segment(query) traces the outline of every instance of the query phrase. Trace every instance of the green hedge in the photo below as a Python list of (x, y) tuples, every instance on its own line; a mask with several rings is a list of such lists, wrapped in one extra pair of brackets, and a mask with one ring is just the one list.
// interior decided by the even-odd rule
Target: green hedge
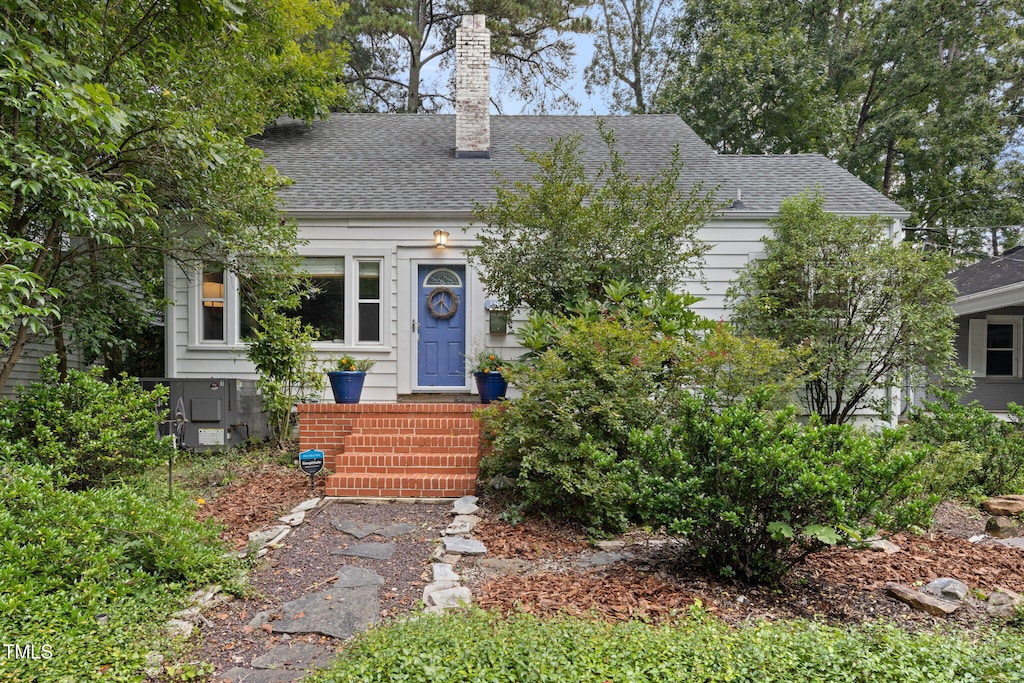
[(1017, 631), (962, 635), (951, 633), (908, 633), (892, 625), (874, 624), (840, 629), (806, 621), (749, 624), (734, 629), (696, 609), (677, 625), (656, 627), (637, 622), (614, 625), (569, 618), (544, 621), (523, 614), (507, 620), (481, 612), (417, 618), (369, 631), (350, 644), (331, 669), (306, 680), (312, 683), (609, 683), (727, 683), (731, 682), (840, 683), (925, 683), (1006, 682), (1024, 680), (1024, 637)]

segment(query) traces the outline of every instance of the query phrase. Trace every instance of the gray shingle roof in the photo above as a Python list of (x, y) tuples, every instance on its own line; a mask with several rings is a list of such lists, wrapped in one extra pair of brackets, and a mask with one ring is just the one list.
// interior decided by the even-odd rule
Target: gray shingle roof
[(455, 121), (454, 115), (336, 114), (329, 119), (308, 124), (292, 120), (281, 120), (252, 142), (265, 152), (267, 162), (295, 182), (280, 193), (286, 210), (336, 212), (468, 212), (477, 204), (494, 200), (495, 171), (508, 180), (529, 180), (537, 168), (524, 160), (520, 150), (548, 151), (554, 140), (572, 135), (582, 135), (579, 150), (587, 168), (597, 169), (608, 155), (598, 132), (599, 119), (616, 134), (616, 149), (623, 155), (630, 171), (647, 177), (668, 166), (677, 143), (684, 163), (681, 184), (685, 189), (700, 181), (709, 189), (719, 186), (718, 198), (732, 200), (740, 188), (745, 211), (776, 211), (782, 199), (819, 184), (826, 196), (826, 210), (840, 212), (904, 214), (899, 207), (827, 159), (818, 155), (768, 156), (719, 156), (675, 115), (621, 116), (491, 116), (491, 157), (487, 159), (454, 159)]
[(956, 271), (949, 276), (957, 288), (958, 296), (964, 296), (978, 293), (1024, 282), (1024, 247), (1016, 247), (1006, 251), (1002, 256), (994, 256)]

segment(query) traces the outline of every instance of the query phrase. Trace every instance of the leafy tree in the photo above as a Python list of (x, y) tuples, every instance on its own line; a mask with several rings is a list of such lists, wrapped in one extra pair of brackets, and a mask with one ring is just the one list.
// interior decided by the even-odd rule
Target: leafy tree
[(687, 193), (677, 186), (682, 164), (677, 153), (671, 165), (649, 180), (630, 175), (615, 148), (614, 134), (602, 125), (601, 134), (608, 149), (608, 159), (594, 175), (588, 174), (579, 151), (580, 137), (558, 140), (548, 152), (525, 152), (526, 159), (538, 167), (531, 182), (507, 182), (497, 188), (497, 197), (493, 205), (476, 207), (474, 220), (485, 226), (478, 235), (479, 244), (466, 251), (469, 261), (478, 267), (485, 289), (514, 308), (525, 305), (538, 312), (560, 313), (588, 299), (601, 300), (608, 284), (621, 280), (650, 290), (671, 289), (679, 285), (682, 279), (698, 271), (707, 246), (697, 239), (697, 232), (706, 222), (715, 206), (712, 195), (696, 185)]
[(1019, 162), (1013, 159), (1021, 131), (1020, 111), (1024, 102), (1024, 29), (1019, 2), (994, 0), (968, 4), (921, 0), (790, 3), (779, 0), (699, 0), (689, 5), (676, 37), (676, 76), (658, 103), (659, 110), (679, 112), (707, 142), (728, 153), (820, 152), (838, 160), (841, 165), (913, 212), (909, 223), (917, 235), (961, 253), (976, 253), (988, 240), (990, 232), (975, 226), (1012, 226), (996, 232), (1002, 242), (1018, 240), (1022, 216)]
[(906, 381), (921, 381), (930, 376), (954, 378), (958, 367), (953, 346), (954, 332), (952, 304), (956, 292), (945, 276), (951, 261), (938, 254), (926, 254), (907, 243), (895, 243), (887, 232), (885, 218), (842, 216), (824, 212), (822, 196), (804, 195), (784, 200), (778, 218), (772, 221), (773, 236), (765, 238), (765, 258), (747, 264), (726, 296), (734, 312), (733, 321), (743, 332), (776, 340), (789, 347), (807, 346), (809, 377), (802, 393), (806, 407), (832, 425), (851, 421), (859, 408), (870, 407), (884, 415), (892, 412), (884, 393)]
[[(38, 285), (19, 300), (32, 311), (7, 320), (0, 341), (6, 340), (0, 386), (7, 381), (27, 342), (43, 333), (52, 335), (58, 352), (75, 346), (91, 358), (100, 357), (158, 319), (162, 310), (164, 257), (169, 255), (188, 267), (211, 262), (253, 278), (287, 267), (296, 236), (294, 226), (280, 222), (273, 199), (280, 180), (263, 168), (258, 153), (243, 140), (281, 113), (313, 119), (342, 97), (335, 78), (344, 54), (338, 50), (317, 52), (306, 34), (335, 20), (339, 10), (328, 0), (251, 0), (242, 11), (230, 3), (211, 0), (99, 4), (85, 1), (1, 0), (4, 11), (0, 33), (0, 203), (4, 262), (11, 277)], [(265, 276), (266, 289), (282, 286)], [(19, 249), (26, 241), (40, 248)]]
[(366, 110), (414, 113), (437, 111), (452, 103), (455, 30), (464, 14), (485, 14), (491, 34), (491, 48), (494, 61), (502, 74), (503, 86), (520, 99), (542, 110), (549, 104), (570, 106), (575, 104), (561, 86), (571, 73), (572, 44), (559, 36), (563, 31), (585, 29), (586, 21), (573, 17), (573, 10), (585, 4), (582, 0), (517, 0), (513, 2), (443, 0), (353, 1), (334, 37), (352, 45), (352, 52), (345, 79)]
[(273, 310), (260, 316), (251, 337), (247, 342), (248, 355), (261, 376), (257, 381), (257, 388), (262, 394), (264, 408), (268, 415), (269, 437), (276, 447), (283, 450), (292, 432), (292, 417), (295, 404), (309, 399), (324, 389), (324, 375), (312, 346), (318, 335), (313, 327), (302, 324), (301, 319)]
[(595, 36), (593, 58), (584, 73), (588, 95), (600, 89), (607, 91), (612, 111), (646, 113), (654, 95), (658, 93), (667, 75), (671, 62), (667, 56), (672, 22), (677, 18), (680, 5), (672, 0), (601, 0), (595, 4), (597, 17), (594, 28)]

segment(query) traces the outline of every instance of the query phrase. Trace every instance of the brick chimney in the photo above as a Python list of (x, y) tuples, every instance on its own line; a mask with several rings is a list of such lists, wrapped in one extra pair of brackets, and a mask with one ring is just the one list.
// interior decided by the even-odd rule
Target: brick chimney
[(455, 158), (490, 158), (490, 94), (489, 83), (490, 61), (490, 32), (485, 25), (486, 15), (464, 15), (456, 33), (456, 143)]

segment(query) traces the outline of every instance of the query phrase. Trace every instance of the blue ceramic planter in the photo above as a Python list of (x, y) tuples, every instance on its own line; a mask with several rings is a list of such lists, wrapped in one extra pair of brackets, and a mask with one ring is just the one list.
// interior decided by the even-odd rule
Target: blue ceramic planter
[(507, 387), (507, 382), (499, 372), (475, 372), (474, 375), (481, 401), (486, 404), (496, 400), (505, 398)]
[(335, 402), (341, 404), (355, 404), (359, 403), (366, 373), (361, 371), (333, 371), (327, 373), (331, 386)]

